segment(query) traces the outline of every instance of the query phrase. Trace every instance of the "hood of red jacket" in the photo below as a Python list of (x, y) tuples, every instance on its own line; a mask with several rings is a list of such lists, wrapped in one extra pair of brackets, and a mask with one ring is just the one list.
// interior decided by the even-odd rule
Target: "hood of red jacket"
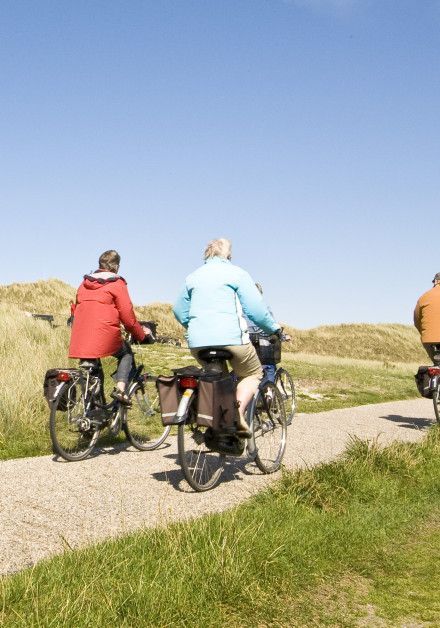
[(110, 271), (98, 270), (91, 274), (85, 275), (83, 284), (86, 289), (96, 290), (109, 283), (115, 282), (119, 280), (126, 282), (124, 278)]

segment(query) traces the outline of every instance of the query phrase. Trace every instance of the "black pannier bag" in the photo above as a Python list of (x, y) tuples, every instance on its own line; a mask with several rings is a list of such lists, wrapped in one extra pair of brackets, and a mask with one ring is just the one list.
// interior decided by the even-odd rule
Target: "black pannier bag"
[(426, 398), (432, 398), (433, 393), (430, 389), (430, 376), (427, 370), (432, 367), (428, 366), (420, 366), (417, 373), (415, 377), (416, 384), (420, 394)]
[(199, 425), (209, 427), (216, 431), (226, 430), (235, 426), (238, 418), (238, 404), (236, 398), (235, 384), (231, 376), (220, 373), (203, 373), (199, 379), (198, 394), (197, 423)]
[[(49, 369), (45, 375), (43, 387), (43, 393), (49, 406), (49, 408), (57, 396), (59, 391), (65, 382), (57, 379), (58, 372), (69, 372), (71, 369), (61, 369)], [(66, 386), (57, 406), (57, 410), (64, 411), (67, 409), (67, 403), (69, 391), (69, 387)], [(76, 394), (76, 388), (73, 388), (70, 392), (71, 397)]]
[(275, 365), (281, 361), (281, 341), (276, 335), (268, 336), (261, 335), (260, 333), (250, 333), (250, 339), (262, 364), (271, 365)]
[(156, 387), (158, 391), (163, 426), (176, 424), (176, 415), (180, 400), (180, 393), (178, 383), (178, 379), (176, 375), (171, 376), (158, 376), (156, 382)]

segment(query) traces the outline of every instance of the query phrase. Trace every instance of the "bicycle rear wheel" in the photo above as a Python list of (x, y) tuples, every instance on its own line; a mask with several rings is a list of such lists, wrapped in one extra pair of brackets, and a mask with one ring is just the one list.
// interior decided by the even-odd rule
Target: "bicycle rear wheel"
[(138, 449), (143, 451), (152, 450), (160, 446), (168, 436), (170, 432), (171, 426), (163, 426), (161, 416), (158, 395), (155, 384), (155, 378), (151, 377), (144, 382), (144, 389), (140, 384), (136, 384), (131, 391), (129, 395), (132, 407), (127, 409), (125, 420), (123, 424), (123, 428), (126, 436), (132, 445)]
[(433, 395), (433, 403), (435, 415), (437, 423), (440, 423), (440, 386), (438, 386), (434, 392)]
[(52, 403), (49, 422), (50, 432), (54, 452), (68, 461), (77, 461), (85, 459), (95, 447), (100, 431), (85, 415), (85, 407), (83, 391), (79, 381), (74, 381), (63, 384), (56, 398)]
[(276, 372), (275, 379), (275, 385), (281, 393), (284, 403), (286, 418), (286, 424), (290, 425), (294, 417), (296, 410), (296, 396), (294, 382), (289, 372), (283, 368), (279, 368)]
[(256, 452), (255, 461), (259, 469), (266, 474), (273, 473), (279, 469), (285, 452), (287, 431), (286, 424), (286, 417), (283, 397), (277, 387), (271, 382), (266, 382), (258, 391), (251, 404), (249, 411), (249, 423), (253, 432)]
[(219, 482), (225, 463), (225, 455), (212, 451), (206, 447), (205, 440), (205, 433), (209, 428), (198, 426), (195, 421), (191, 420), (190, 422), (179, 424), (178, 429), (178, 449), (179, 459), (185, 479), (194, 490), (198, 492), (206, 491), (212, 488)]

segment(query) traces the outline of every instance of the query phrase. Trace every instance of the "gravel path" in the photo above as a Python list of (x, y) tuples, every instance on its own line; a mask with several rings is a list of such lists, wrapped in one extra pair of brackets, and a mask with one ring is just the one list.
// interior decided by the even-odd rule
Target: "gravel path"
[[(154, 452), (138, 452), (130, 448), (101, 450), (96, 456), (80, 463), (61, 462), (49, 456), (0, 462), (0, 575), (17, 571), (68, 548), (75, 548), (144, 527), (230, 508), (261, 489), (279, 475), (261, 476), (253, 463), (231, 458), (222, 483), (207, 493), (192, 493), (183, 479), (176, 458), (176, 442), (172, 437), (169, 442)], [(344, 450), (350, 435), (371, 439), (377, 437), (383, 445), (394, 440), (419, 441), (426, 430), (435, 420), (430, 400), (420, 399), (372, 405), (312, 414), (299, 414), (288, 432), (288, 444), (284, 462), (287, 468), (313, 464), (332, 459)]]

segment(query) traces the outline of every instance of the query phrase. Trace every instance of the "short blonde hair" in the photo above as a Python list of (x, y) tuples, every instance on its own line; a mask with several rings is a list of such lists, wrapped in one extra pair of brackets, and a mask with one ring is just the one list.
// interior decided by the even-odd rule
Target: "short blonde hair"
[(120, 262), (120, 255), (114, 250), (108, 250), (100, 255), (99, 260), (99, 268), (105, 270), (112, 272), (117, 273), (119, 268)]
[(204, 255), (204, 259), (206, 260), (213, 257), (221, 257), (230, 260), (232, 247), (231, 243), (228, 239), (224, 238), (219, 238), (210, 241), (205, 249)]

